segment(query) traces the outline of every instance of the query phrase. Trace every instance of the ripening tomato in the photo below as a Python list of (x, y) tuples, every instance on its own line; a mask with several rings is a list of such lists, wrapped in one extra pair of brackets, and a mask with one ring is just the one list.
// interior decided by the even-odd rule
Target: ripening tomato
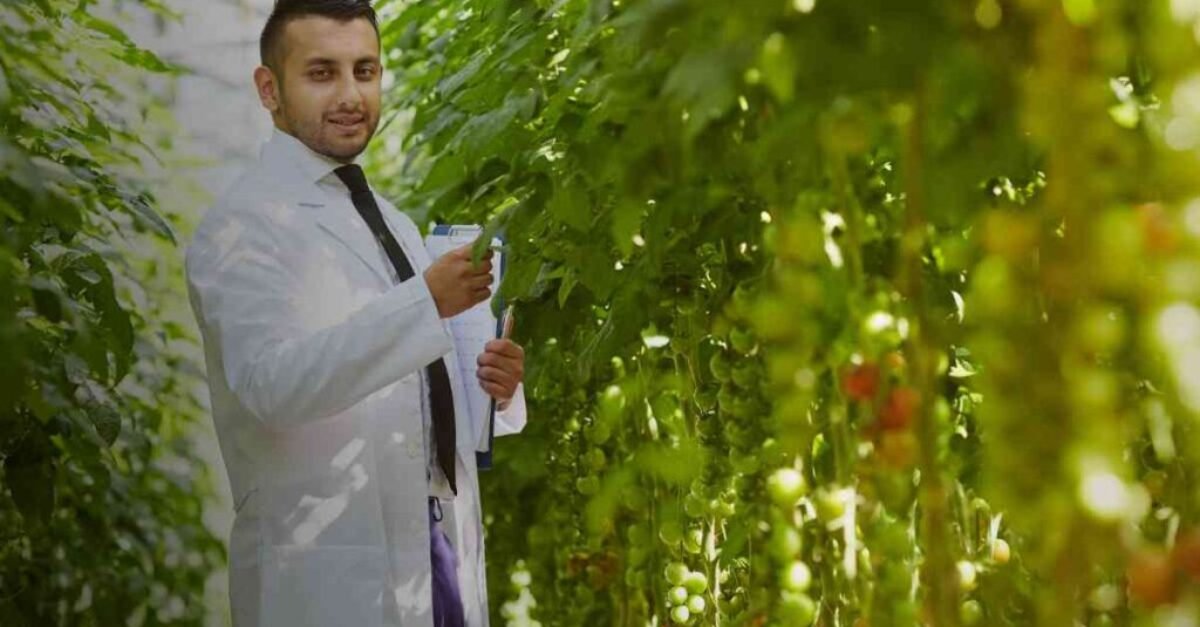
[(1174, 567), (1194, 580), (1200, 583), (1200, 527), (1179, 535), (1172, 553), (1172, 560)]
[(1148, 203), (1137, 207), (1137, 213), (1138, 221), (1142, 231), (1143, 243), (1147, 250), (1152, 253), (1169, 254), (1177, 248), (1179, 239), (1178, 230), (1171, 222), (1170, 216), (1160, 203)]
[(1170, 558), (1162, 550), (1147, 549), (1135, 553), (1130, 559), (1126, 572), (1128, 596), (1141, 606), (1152, 608), (1171, 603), (1177, 596), (1176, 582)]
[(1003, 539), (997, 538), (993, 544), (991, 550), (991, 557), (994, 562), (1000, 565), (1006, 564), (1010, 561), (1011, 555), (1011, 550), (1009, 544)]
[(910, 430), (888, 430), (883, 433), (879, 439), (877, 451), (880, 458), (889, 468), (900, 469), (909, 468), (913, 466), (919, 444), (915, 435)]
[(854, 365), (844, 370), (842, 374), (842, 388), (847, 397), (853, 401), (868, 401), (874, 398), (879, 385), (880, 377), (880, 370), (877, 364), (868, 362), (861, 364)]
[(911, 423), (920, 401), (920, 395), (915, 389), (908, 387), (897, 387), (890, 392), (879, 414), (880, 426), (886, 430), (898, 430), (907, 429)]

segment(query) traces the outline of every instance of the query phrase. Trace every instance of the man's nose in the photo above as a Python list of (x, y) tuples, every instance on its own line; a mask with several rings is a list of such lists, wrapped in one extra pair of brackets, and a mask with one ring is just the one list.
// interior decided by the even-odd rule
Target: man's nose
[(339, 109), (344, 108), (355, 109), (359, 108), (363, 101), (363, 97), (360, 84), (352, 73), (344, 74), (338, 83), (337, 98), (337, 105)]

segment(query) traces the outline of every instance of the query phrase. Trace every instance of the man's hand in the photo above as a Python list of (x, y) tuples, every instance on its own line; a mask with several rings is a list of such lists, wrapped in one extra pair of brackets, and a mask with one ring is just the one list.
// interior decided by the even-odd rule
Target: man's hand
[(478, 266), (472, 264), (472, 245), (468, 245), (452, 250), (436, 260), (423, 274), (436, 305), (440, 318), (450, 318), (491, 297), (493, 251), (488, 250)]
[(507, 339), (498, 339), (487, 342), (484, 351), (477, 359), (478, 368), (477, 377), (482, 388), (491, 396), (496, 399), (501, 408), (512, 398), (523, 378), (524, 370), (524, 352), (521, 346)]

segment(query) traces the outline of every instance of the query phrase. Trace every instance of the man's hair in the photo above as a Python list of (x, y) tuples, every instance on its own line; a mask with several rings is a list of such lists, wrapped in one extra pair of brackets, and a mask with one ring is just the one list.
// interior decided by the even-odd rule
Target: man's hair
[(297, 19), (313, 16), (326, 17), (345, 22), (361, 18), (367, 19), (379, 35), (377, 15), (369, 0), (276, 0), (273, 10), (264, 27), (260, 40), (260, 55), (262, 64), (272, 69), (277, 75), (281, 73), (281, 63), (283, 59), (283, 34), (288, 23)]

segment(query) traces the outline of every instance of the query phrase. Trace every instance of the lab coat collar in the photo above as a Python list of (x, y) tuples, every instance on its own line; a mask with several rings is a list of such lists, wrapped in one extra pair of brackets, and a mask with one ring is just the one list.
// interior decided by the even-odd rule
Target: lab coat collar
[[(345, 164), (314, 151), (297, 138), (280, 129), (275, 127), (270, 138), (263, 147), (262, 160), (283, 163), (293, 166), (307, 183), (318, 183), (332, 174), (335, 169)], [(356, 158), (352, 163), (358, 162)]]
[(294, 183), (302, 183), (297, 198), (299, 206), (311, 210), (311, 214), (322, 229), (337, 240), (375, 274), (381, 286), (390, 286), (392, 282), (373, 237), (358, 214), (351, 209), (349, 193), (345, 197), (346, 211), (330, 210), (325, 206), (329, 197), (318, 192), (316, 185), (328, 177), (335, 185), (345, 187), (338, 177), (333, 175), (333, 171), (344, 164), (313, 151), (297, 138), (277, 128), (263, 147), (261, 158), (265, 165)]

